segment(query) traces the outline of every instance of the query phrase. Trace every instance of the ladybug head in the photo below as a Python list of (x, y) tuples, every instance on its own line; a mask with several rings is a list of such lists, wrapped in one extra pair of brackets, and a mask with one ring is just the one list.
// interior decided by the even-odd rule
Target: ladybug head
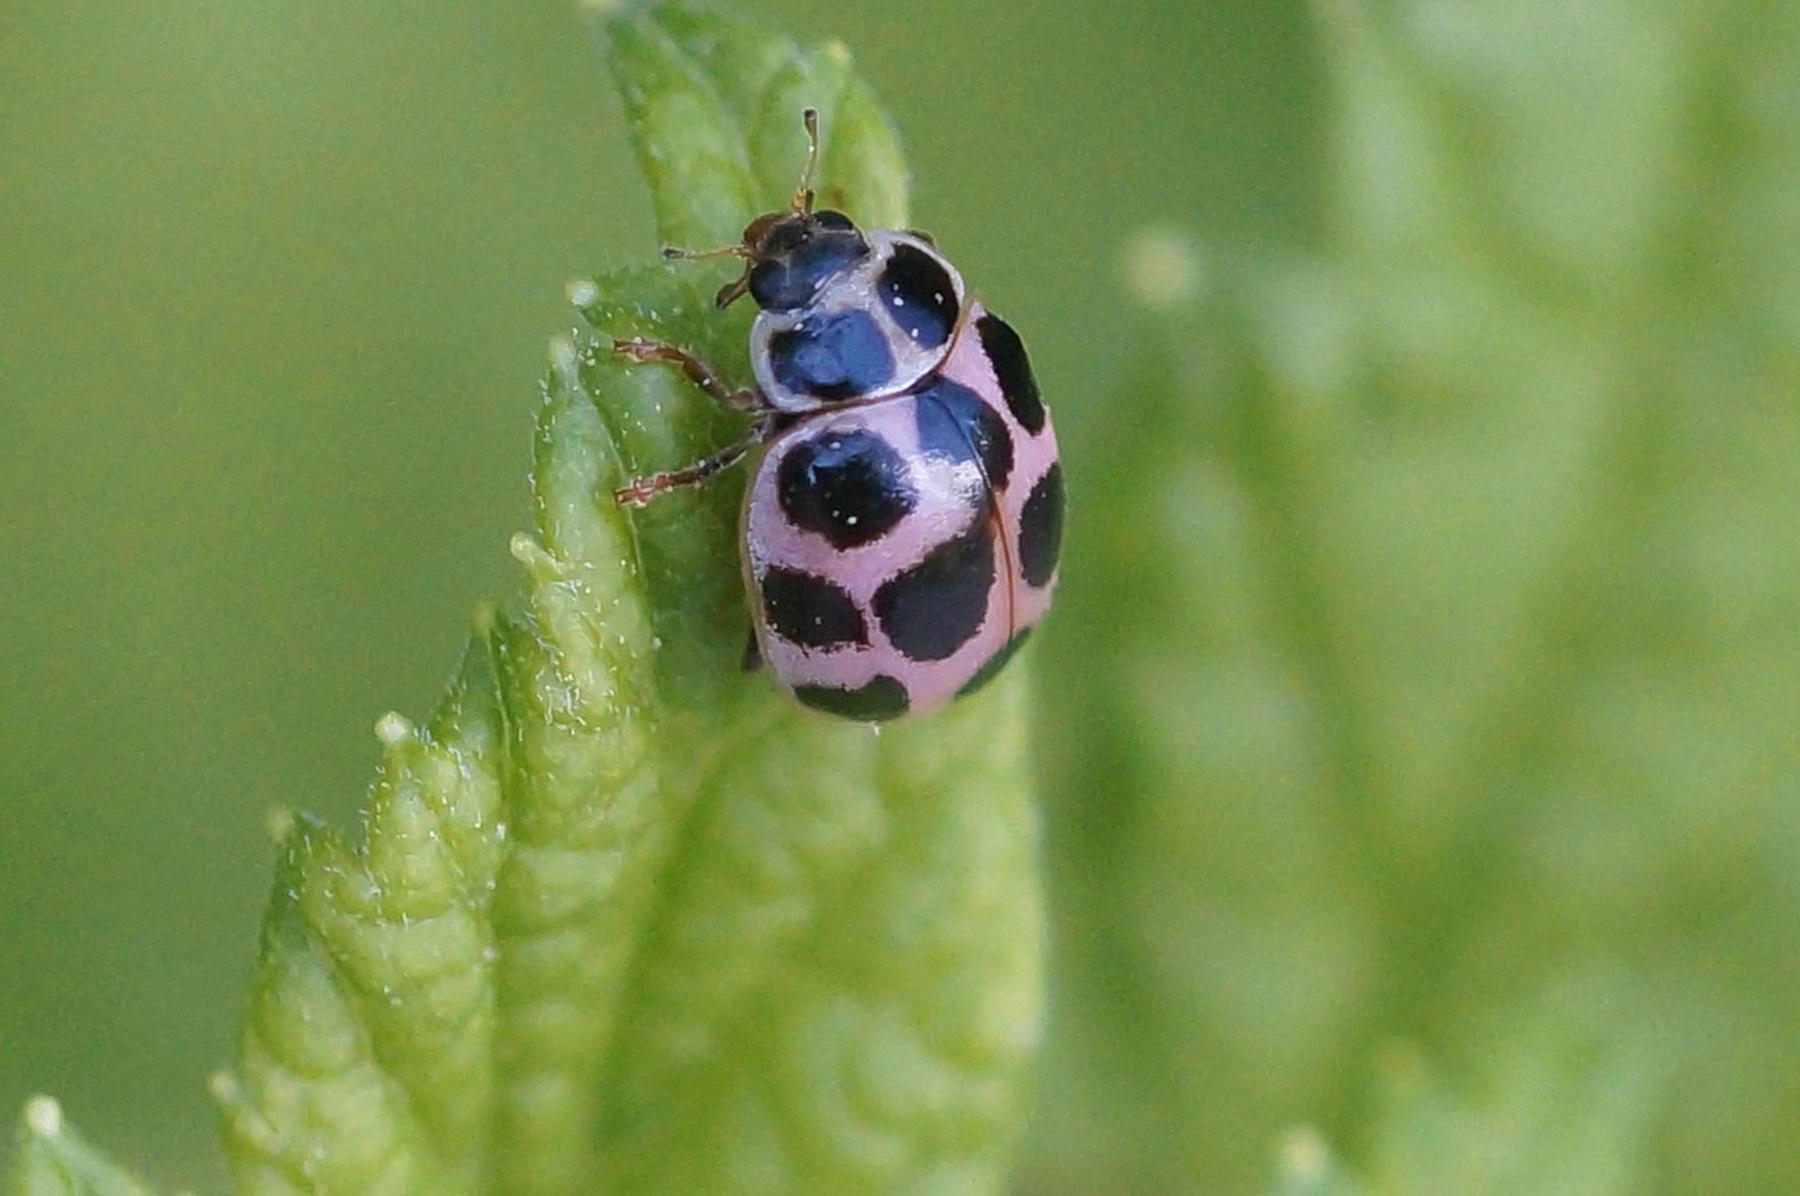
[(812, 183), (819, 154), (818, 113), (810, 107), (802, 114), (810, 148), (800, 182), (787, 212), (769, 212), (747, 225), (740, 244), (702, 254), (665, 248), (664, 255), (675, 259), (733, 255), (748, 262), (742, 276), (720, 290), (715, 301), (722, 309), (747, 292), (765, 310), (790, 311), (810, 304), (825, 281), (867, 257), (872, 250), (866, 237), (846, 215), (832, 210), (815, 211)]
[(721, 307), (747, 291), (760, 308), (784, 312), (808, 305), (826, 280), (858, 263), (872, 252), (868, 240), (850, 219), (840, 212), (802, 210), (789, 213), (772, 213), (759, 218), (745, 230), (744, 247), (749, 264), (743, 277), (720, 293), (719, 300)]

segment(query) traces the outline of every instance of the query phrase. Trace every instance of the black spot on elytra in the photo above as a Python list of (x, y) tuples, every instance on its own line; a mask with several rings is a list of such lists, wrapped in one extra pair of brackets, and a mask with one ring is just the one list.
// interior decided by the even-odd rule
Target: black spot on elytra
[(989, 683), (1012, 658), (1030, 635), (1031, 629), (1027, 628), (1015, 636), (998, 652), (981, 666), (977, 671), (957, 692), (957, 697), (964, 697), (976, 692)]
[(885, 311), (914, 342), (926, 348), (937, 348), (946, 343), (958, 319), (959, 309), (950, 275), (932, 256), (911, 245), (899, 244), (883, 268), (877, 284), (877, 291)]
[(1018, 543), (1022, 578), (1033, 588), (1041, 588), (1052, 578), (1059, 559), (1065, 500), (1060, 462), (1053, 464), (1033, 488), (1022, 508)]
[(765, 619), (778, 635), (802, 647), (825, 649), (867, 643), (867, 627), (862, 614), (847, 591), (824, 578), (800, 571), (777, 567), (767, 570), (760, 583)]
[(939, 376), (916, 395), (916, 419), (922, 451), (960, 461), (977, 461), (989, 486), (995, 490), (1004, 488), (1014, 464), (1014, 444), (1002, 418), (971, 389)]
[(791, 391), (837, 401), (866, 395), (890, 381), (895, 373), (892, 355), (876, 321), (866, 312), (854, 309), (823, 316), (810, 316), (799, 326), (772, 334), (769, 344), (770, 365), (776, 381)]
[(1046, 421), (1046, 412), (1022, 341), (1011, 327), (993, 313), (985, 313), (976, 324), (983, 348), (992, 364), (1008, 406), (1015, 418), (1033, 437), (1042, 431)]
[(978, 632), (986, 619), (989, 593), (995, 577), (993, 531), (990, 520), (979, 516), (969, 531), (936, 547), (918, 564), (884, 583), (875, 593), (873, 607), (883, 629), (898, 650), (915, 661), (946, 660)]
[(843, 717), (867, 721), (876, 721), (893, 718), (907, 713), (910, 704), (907, 691), (900, 681), (885, 675), (879, 675), (857, 689), (816, 685), (795, 686), (794, 693), (796, 699), (808, 707)]
[(907, 479), (907, 466), (897, 450), (878, 434), (864, 430), (840, 433), (827, 430), (799, 442), (788, 451), (777, 466), (777, 497), (782, 510), (795, 525), (822, 536), (838, 549), (863, 545), (878, 539), (916, 507), (918, 495)]

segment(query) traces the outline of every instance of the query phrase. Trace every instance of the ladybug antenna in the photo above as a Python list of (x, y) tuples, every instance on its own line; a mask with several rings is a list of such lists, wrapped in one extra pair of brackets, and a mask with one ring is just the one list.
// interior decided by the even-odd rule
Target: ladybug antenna
[[(665, 260), (701, 260), (732, 256), (747, 262), (745, 271), (739, 279), (725, 285), (715, 297), (716, 306), (724, 308), (749, 291), (751, 267), (755, 264), (759, 247), (771, 228), (783, 219), (778, 213), (770, 213), (755, 220), (746, 229), (742, 242), (710, 250), (698, 251), (665, 246), (661, 252)], [(815, 194), (813, 187), (819, 159), (818, 110), (809, 106), (803, 112), (803, 122), (809, 143), (807, 156), (797, 189), (791, 201), (791, 211), (804, 218), (812, 217)]]
[(818, 110), (808, 106), (803, 113), (803, 121), (809, 144), (807, 158), (791, 205), (794, 212), (808, 217), (812, 214), (815, 196), (813, 187), (819, 155)]
[(698, 251), (665, 246), (660, 252), (665, 260), (703, 260), (724, 257), (733, 257), (744, 258), (748, 256), (748, 250), (744, 245), (736, 244), (710, 250)]
[(725, 257), (738, 258), (747, 262), (745, 270), (740, 278), (724, 286), (715, 297), (716, 306), (723, 308), (748, 291), (750, 272), (748, 263), (753, 255), (752, 245), (748, 242), (699, 251), (666, 246), (660, 251), (665, 261), (686, 260), (707, 260)]

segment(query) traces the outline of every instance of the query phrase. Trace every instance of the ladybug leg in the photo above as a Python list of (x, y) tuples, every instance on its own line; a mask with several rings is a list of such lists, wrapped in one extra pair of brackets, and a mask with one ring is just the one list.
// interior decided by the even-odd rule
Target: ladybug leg
[(757, 420), (745, 438), (685, 468), (642, 476), (613, 492), (616, 503), (639, 508), (672, 489), (698, 484), (738, 462), (752, 447), (766, 438), (771, 413), (765, 400), (756, 387), (732, 388), (703, 360), (674, 345), (636, 337), (614, 341), (615, 354), (637, 364), (666, 363), (678, 365), (691, 382), (725, 408), (758, 414)]
[(734, 464), (763, 438), (760, 425), (744, 439), (685, 468), (651, 474), (634, 480), (614, 492), (614, 499), (620, 506), (641, 507), (670, 490), (699, 484)]
[(613, 348), (615, 354), (635, 363), (645, 364), (663, 362), (679, 365), (686, 377), (710, 397), (728, 409), (744, 411), (762, 411), (767, 405), (754, 387), (732, 388), (708, 364), (679, 347), (638, 337), (615, 341)]

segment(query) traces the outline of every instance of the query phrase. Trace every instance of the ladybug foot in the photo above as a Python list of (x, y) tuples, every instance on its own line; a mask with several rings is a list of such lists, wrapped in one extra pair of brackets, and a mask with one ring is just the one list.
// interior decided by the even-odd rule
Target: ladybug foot
[(616, 356), (637, 364), (666, 363), (678, 365), (689, 380), (721, 405), (734, 410), (757, 410), (764, 406), (755, 388), (732, 388), (704, 361), (676, 346), (639, 337), (615, 340), (612, 350)]
[(754, 432), (751, 436), (683, 469), (656, 473), (636, 479), (613, 492), (615, 501), (620, 506), (641, 507), (668, 491), (698, 484), (736, 463), (760, 440), (760, 434)]

